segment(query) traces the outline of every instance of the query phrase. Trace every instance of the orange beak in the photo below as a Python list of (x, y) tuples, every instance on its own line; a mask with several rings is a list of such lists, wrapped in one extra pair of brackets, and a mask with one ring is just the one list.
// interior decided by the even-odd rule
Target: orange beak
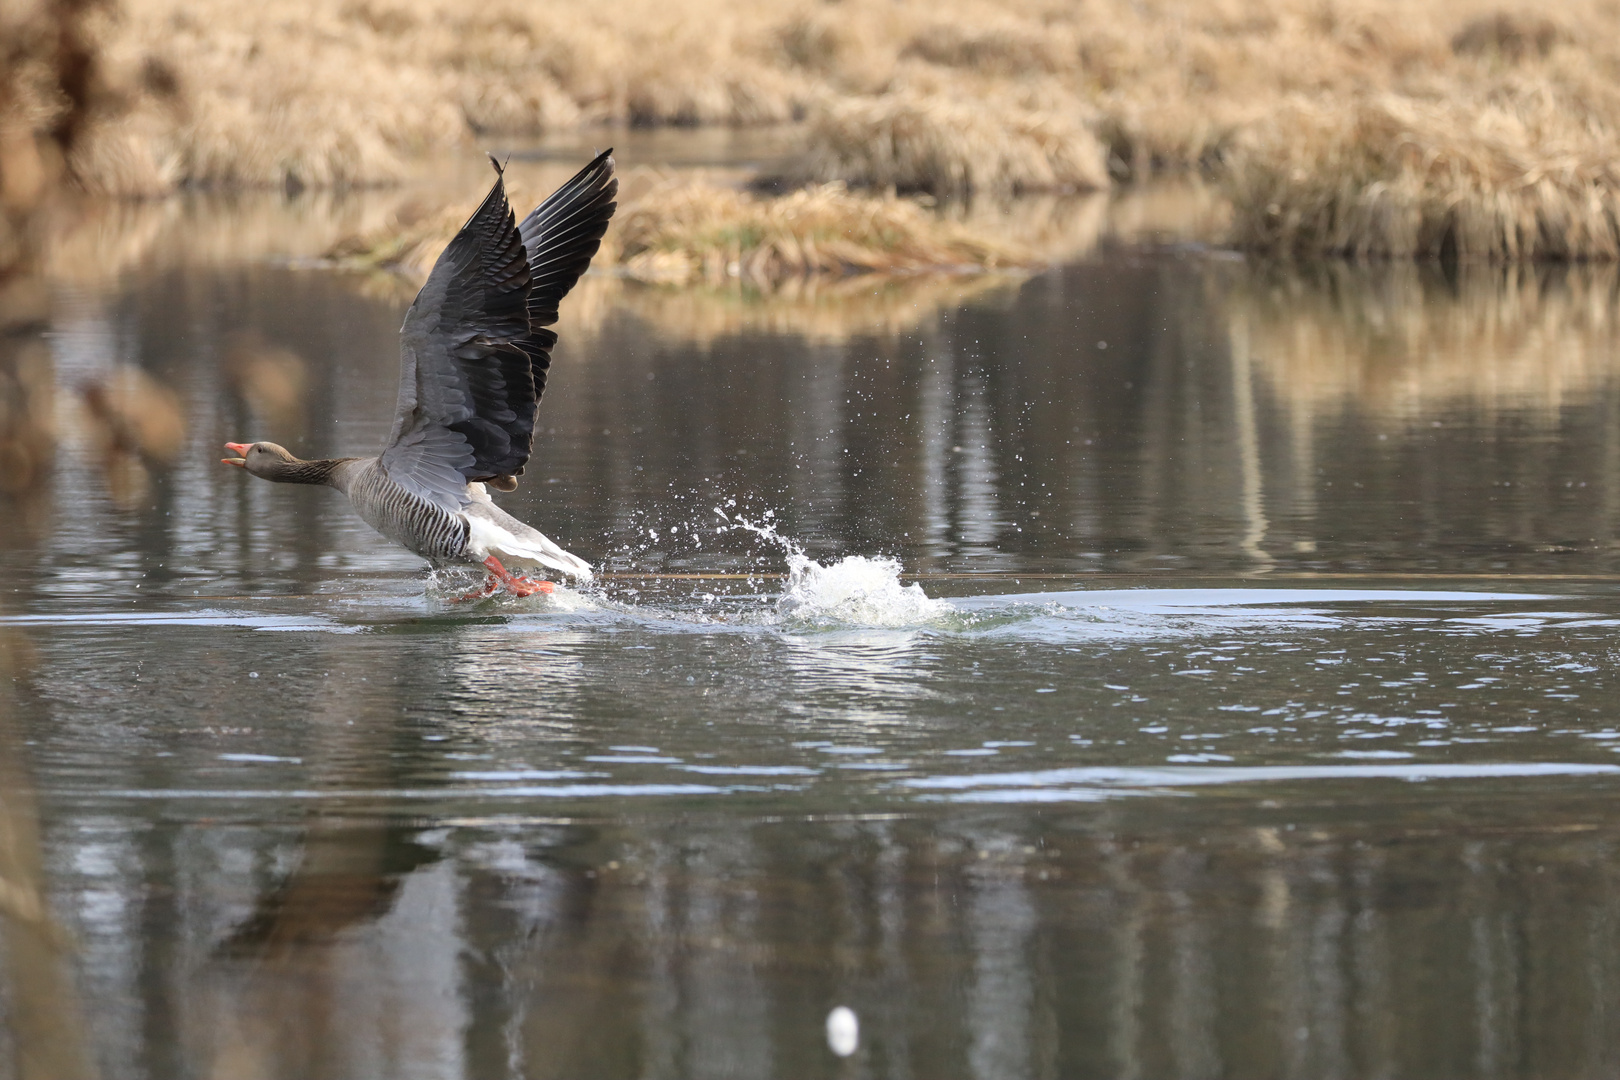
[(245, 456), (252, 444), (226, 442), (224, 446), (238, 456), (220, 459), (222, 464), (233, 465), (239, 467), (245, 467)]

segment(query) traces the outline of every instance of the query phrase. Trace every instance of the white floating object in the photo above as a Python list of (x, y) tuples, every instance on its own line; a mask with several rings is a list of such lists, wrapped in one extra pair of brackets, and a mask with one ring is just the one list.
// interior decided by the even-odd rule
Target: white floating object
[(833, 1053), (841, 1057), (847, 1057), (853, 1054), (859, 1046), (859, 1023), (856, 1013), (846, 1006), (837, 1006), (829, 1012), (826, 1021), (826, 1033), (828, 1045)]

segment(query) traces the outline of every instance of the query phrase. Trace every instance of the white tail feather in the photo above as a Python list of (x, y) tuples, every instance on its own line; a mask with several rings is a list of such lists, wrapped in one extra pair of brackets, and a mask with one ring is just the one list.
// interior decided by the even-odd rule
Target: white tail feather
[(526, 563), (537, 564), (553, 570), (587, 580), (592, 577), (592, 568), (587, 562), (560, 547), (548, 538), (536, 531), (530, 530), (533, 536), (505, 538), (490, 552), (500, 558), (520, 564)]
[(473, 501), (464, 512), (470, 527), (467, 549), (469, 554), (481, 558), (492, 555), (503, 561), (521, 565), (537, 565), (585, 580), (593, 577), (590, 564), (562, 548), (538, 531), (510, 516), (495, 506), (479, 482), (467, 485)]

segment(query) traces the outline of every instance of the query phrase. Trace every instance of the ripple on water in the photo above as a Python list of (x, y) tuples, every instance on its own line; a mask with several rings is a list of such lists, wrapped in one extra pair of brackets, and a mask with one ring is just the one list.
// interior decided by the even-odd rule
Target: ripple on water
[(1415, 783), (1440, 780), (1540, 778), (1556, 776), (1620, 776), (1620, 765), (1558, 762), (1485, 762), (1481, 763), (1435, 763), (1241, 766), (1173, 765), (1150, 767), (1075, 767), (1034, 771), (919, 777), (898, 781), (901, 787), (927, 793), (924, 797), (942, 801), (1008, 803), (1017, 802), (1088, 801), (1121, 796), (1166, 795), (1182, 788), (1334, 780), (1397, 780)]
[[(261, 612), (228, 610), (109, 612), (0, 616), (0, 625), (124, 628), (220, 626), (257, 630), (355, 633), (399, 619), (497, 620), (521, 627), (573, 616), (585, 626), (620, 624), (654, 632), (912, 630), (977, 639), (1069, 644), (1178, 639), (1247, 631), (1331, 631), (1352, 625), (1432, 623), (1441, 633), (1466, 635), (1533, 634), (1550, 625), (1589, 630), (1615, 621), (1583, 610), (1459, 611), (1459, 607), (1570, 600), (1542, 594), (1420, 590), (1317, 589), (1111, 589), (1002, 593), (953, 598), (929, 597), (920, 583), (902, 584), (902, 565), (894, 558), (853, 555), (823, 565), (795, 550), (788, 553), (789, 574), (779, 593), (720, 598), (698, 588), (687, 598), (652, 604), (612, 597), (600, 583), (558, 587), (554, 592), (521, 599), (504, 595), (455, 604), (478, 578), (457, 568), (429, 573), (421, 599), (399, 598), (357, 612), (340, 606), (326, 612)], [(1418, 610), (1392, 615), (1391, 605)]]

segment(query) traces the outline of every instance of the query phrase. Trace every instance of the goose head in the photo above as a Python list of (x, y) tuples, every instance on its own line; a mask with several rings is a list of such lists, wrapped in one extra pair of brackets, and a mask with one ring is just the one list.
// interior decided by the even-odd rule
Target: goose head
[(276, 479), (299, 460), (282, 446), (269, 442), (258, 442), (251, 444), (228, 442), (224, 446), (236, 456), (221, 459), (221, 463), (243, 468), (254, 475), (268, 479)]

